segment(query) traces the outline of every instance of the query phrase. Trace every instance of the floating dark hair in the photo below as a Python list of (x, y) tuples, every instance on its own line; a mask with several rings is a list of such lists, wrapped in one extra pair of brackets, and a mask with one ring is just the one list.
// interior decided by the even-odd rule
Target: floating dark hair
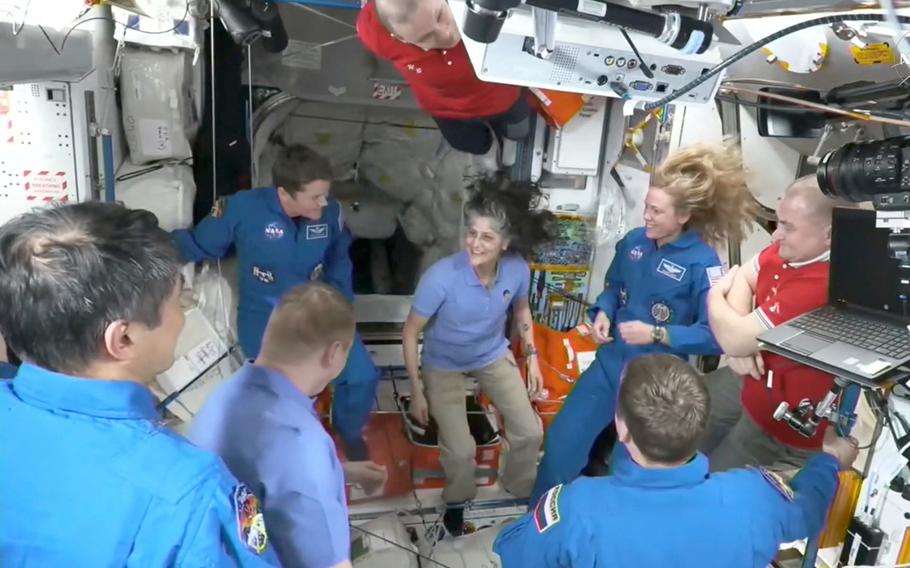
[(518, 254), (526, 259), (542, 245), (553, 239), (556, 232), (555, 216), (549, 211), (537, 209), (543, 194), (539, 188), (529, 182), (515, 182), (502, 174), (493, 179), (476, 181), (470, 190), (464, 209), (465, 217), (480, 216), (494, 219), (498, 221), (502, 235), (510, 240), (508, 252)]

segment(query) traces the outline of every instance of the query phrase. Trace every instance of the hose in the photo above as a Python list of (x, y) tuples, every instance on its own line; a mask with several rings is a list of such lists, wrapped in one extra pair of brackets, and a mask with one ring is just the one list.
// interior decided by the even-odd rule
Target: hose
[[(743, 48), (688, 84), (661, 99), (645, 104), (643, 110), (647, 112), (654, 110), (671, 102), (688, 92), (704, 83), (728, 67), (764, 46), (790, 34), (812, 27), (846, 21), (886, 21), (886, 16), (882, 14), (861, 14), (849, 13), (822, 17), (809, 20), (790, 26), (768, 36)], [(896, 16), (899, 22), (910, 23), (910, 16)]]

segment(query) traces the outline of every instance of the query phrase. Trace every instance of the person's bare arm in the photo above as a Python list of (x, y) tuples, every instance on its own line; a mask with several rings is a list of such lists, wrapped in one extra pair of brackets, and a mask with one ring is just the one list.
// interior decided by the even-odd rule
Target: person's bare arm
[(754, 306), (754, 299), (758, 273), (757, 264), (757, 255), (745, 263), (739, 268), (729, 291), (726, 295), (727, 302), (739, 315), (745, 315), (751, 312)]
[(404, 325), (402, 342), (405, 367), (409, 378), (411, 390), (411, 414), (422, 423), (426, 423), (428, 419), (427, 405), (419, 372), (420, 367), (418, 349), (418, 339), (420, 334), (426, 326), (430, 319), (411, 311)]
[(753, 311), (739, 312), (737, 308), (745, 304), (738, 290), (733, 300), (741, 304), (736, 308), (728, 301), (727, 296), (738, 278), (741, 282), (740, 287), (748, 286), (747, 276), (739, 277), (739, 267), (733, 267), (727, 275), (711, 289), (708, 295), (708, 309), (711, 331), (724, 353), (729, 356), (742, 357), (755, 354), (758, 350), (757, 336), (765, 329)]
[(529, 393), (532, 397), (538, 394), (542, 386), (542, 376), (539, 365), (539, 359), (535, 344), (533, 326), (533, 318), (527, 297), (521, 297), (514, 302), (515, 321), (520, 335), (523, 352), (526, 359), (528, 388)]

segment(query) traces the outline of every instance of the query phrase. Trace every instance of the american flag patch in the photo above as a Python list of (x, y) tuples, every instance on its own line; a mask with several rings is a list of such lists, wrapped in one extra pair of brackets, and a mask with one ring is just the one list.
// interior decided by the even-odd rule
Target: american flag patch
[(534, 511), (534, 519), (537, 530), (541, 533), (552, 527), (560, 521), (560, 516), (558, 499), (563, 486), (560, 484), (551, 489), (539, 499)]

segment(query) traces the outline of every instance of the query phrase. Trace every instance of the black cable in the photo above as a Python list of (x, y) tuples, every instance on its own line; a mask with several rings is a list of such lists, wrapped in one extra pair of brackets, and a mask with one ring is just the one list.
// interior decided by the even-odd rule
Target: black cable
[(877, 411), (881, 415), (881, 419), (877, 420), (872, 438), (868, 444), (864, 446), (858, 446), (857, 450), (867, 450), (876, 446), (882, 432), (886, 423), (890, 425), (890, 416), (887, 401), (882, 401), (876, 393), (872, 391), (865, 391), (865, 395), (868, 403), (873, 412)]
[(350, 527), (359, 531), (365, 534), (383, 541), (416, 556), (417, 558), (426, 560), (435, 564), (443, 568), (453, 568), (430, 557), (409, 549), (396, 542), (351, 523), (348, 523)]
[[(673, 101), (717, 75), (723, 70), (764, 46), (790, 34), (812, 27), (846, 21), (884, 21), (885, 17), (883, 14), (859, 14), (849, 13), (812, 19), (783, 29), (745, 47), (681, 88), (662, 98), (644, 105), (643, 110), (649, 112), (661, 107)], [(898, 16), (899, 21), (903, 23), (910, 23), (910, 16)]]
[(643, 59), (640, 53), (627, 32), (624, 28), (619, 28), (623, 36), (639, 61), (640, 67), (645, 76), (650, 79), (654, 79), (654, 75), (649, 66)]
[(42, 26), (38, 26), (57, 55), (61, 54), (69, 37), (76, 28), (87, 22), (100, 20), (111, 21), (115, 24), (118, 24), (133, 31), (150, 35), (158, 35), (171, 33), (176, 30), (187, 21), (190, 13), (190, 0), (186, 0), (186, 8), (183, 16), (174, 26), (166, 30), (158, 31), (149, 31), (131, 28), (129, 26), (109, 17), (94, 17), (82, 19), (76, 22), (67, 30), (59, 47), (55, 45)]

